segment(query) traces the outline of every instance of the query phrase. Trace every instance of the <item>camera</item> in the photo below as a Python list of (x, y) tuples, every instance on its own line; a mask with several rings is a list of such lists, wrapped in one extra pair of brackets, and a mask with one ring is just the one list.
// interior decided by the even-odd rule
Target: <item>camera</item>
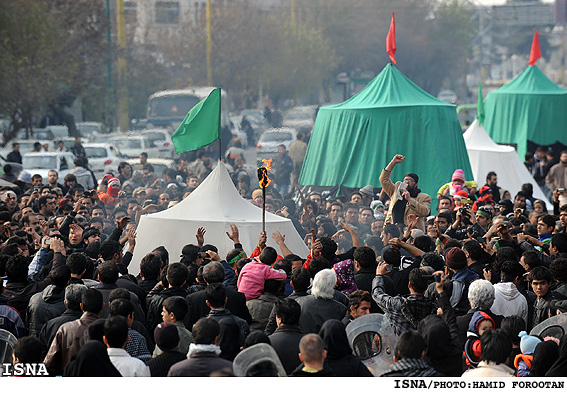
[(52, 244), (51, 243), (51, 239), (49, 238), (48, 238), (45, 240), (45, 244), (48, 245)]

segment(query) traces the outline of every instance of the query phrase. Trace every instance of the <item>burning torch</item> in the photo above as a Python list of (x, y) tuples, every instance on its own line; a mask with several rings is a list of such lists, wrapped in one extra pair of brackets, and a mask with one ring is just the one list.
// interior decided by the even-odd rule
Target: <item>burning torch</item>
[(268, 176), (267, 172), (271, 170), (272, 159), (271, 158), (267, 160), (265, 158), (261, 161), (267, 165), (258, 168), (257, 172), (258, 174), (259, 184), (262, 189), (262, 195), (263, 199), (262, 208), (262, 232), (265, 232), (265, 208), (266, 192), (266, 188), (271, 182)]

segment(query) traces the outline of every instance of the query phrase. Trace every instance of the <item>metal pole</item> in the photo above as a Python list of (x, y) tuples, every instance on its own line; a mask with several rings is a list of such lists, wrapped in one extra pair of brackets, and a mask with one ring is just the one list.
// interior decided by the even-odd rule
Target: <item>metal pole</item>
[(212, 77), (211, 61), (212, 45), (211, 10), (211, 0), (206, 0), (206, 23), (207, 35), (206, 50), (207, 72), (207, 81), (209, 86), (213, 86)]

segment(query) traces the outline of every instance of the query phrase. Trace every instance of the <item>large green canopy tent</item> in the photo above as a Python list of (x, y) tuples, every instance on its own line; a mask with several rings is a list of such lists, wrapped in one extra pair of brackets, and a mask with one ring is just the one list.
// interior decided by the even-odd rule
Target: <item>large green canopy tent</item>
[(560, 142), (567, 145), (567, 91), (557, 86), (544, 75), (536, 65), (528, 67), (519, 75), (507, 84), (498, 89), (487, 94), (484, 102), (486, 117), (483, 125), (490, 136), (496, 143), (507, 144), (515, 144), (518, 155), (523, 160), (526, 153), (528, 140), (541, 145), (548, 145)]
[(465, 144), (454, 105), (443, 102), (425, 92), (402, 74), (392, 64), (388, 64), (377, 77), (355, 96), (340, 104), (321, 107), (316, 119), (299, 180), (299, 185), (334, 187), (362, 187), (369, 184), (376, 188), (380, 187), (379, 178), (381, 171), (396, 153), (405, 155), (407, 160), (395, 167), (392, 176), (393, 181), (401, 180), (406, 172), (416, 172), (419, 177), (419, 187), (435, 199), (436, 192), (442, 184), (449, 182), (455, 169), (462, 168), (468, 181), (473, 179)]

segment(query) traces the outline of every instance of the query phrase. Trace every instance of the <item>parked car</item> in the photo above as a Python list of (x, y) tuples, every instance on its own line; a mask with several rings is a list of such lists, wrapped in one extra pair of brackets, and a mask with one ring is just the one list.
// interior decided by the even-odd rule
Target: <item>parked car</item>
[(105, 128), (103, 123), (97, 122), (79, 122), (75, 124), (82, 137), (86, 138), (90, 141), (93, 142), (98, 140), (104, 132)]
[(22, 156), (26, 153), (33, 151), (33, 147), (36, 142), (41, 144), (43, 147), (46, 143), (48, 145), (49, 149), (53, 149), (53, 141), (49, 140), (25, 139), (15, 139), (7, 142), (4, 148), (0, 149), (0, 156), (6, 157), (12, 150), (12, 146), (14, 142), (20, 144), (20, 152)]
[(17, 131), (16, 138), (18, 139), (31, 140), (31, 139), (51, 140), (55, 139), (55, 135), (51, 129), (45, 128), (33, 128), (28, 134), (28, 138), (26, 138), (26, 129), (21, 129)]
[(143, 131), (138, 134), (145, 137), (150, 141), (150, 148), (159, 150), (158, 156), (165, 158), (171, 158), (176, 154), (174, 148), (170, 133), (165, 129), (151, 129)]
[(104, 172), (109, 169), (116, 169), (121, 161), (127, 159), (122, 154), (118, 148), (108, 143), (87, 143), (83, 145), (88, 161), (89, 167), (93, 172), (98, 173)]
[(290, 144), (297, 140), (297, 131), (293, 128), (283, 127), (281, 128), (273, 128), (265, 131), (260, 138), (257, 145), (257, 158), (260, 163), (262, 159), (274, 158), (278, 153), (278, 146), (282, 144), (289, 150)]
[(45, 127), (53, 133), (55, 139), (56, 138), (60, 138), (69, 137), (69, 133), (68, 128), (67, 126), (55, 125), (51, 126)]
[(42, 176), (44, 183), (47, 183), (48, 172), (53, 169), (57, 170), (60, 180), (66, 175), (73, 170), (74, 155), (69, 152), (42, 152), (40, 153), (27, 153), (23, 155), (23, 168), (31, 174), (39, 174)]
[[(160, 178), (162, 178), (162, 174), (165, 169), (174, 167), (174, 160), (170, 159), (154, 158), (148, 158), (148, 164), (151, 164), (154, 169), (154, 173)], [(128, 159), (127, 162), (132, 166), (134, 170), (141, 170), (142, 166), (139, 161), (139, 159)]]
[(233, 139), (237, 138), (241, 141), (242, 148), (247, 148), (249, 144), (247, 135), (241, 128), (240, 124), (242, 120), (242, 116), (231, 116), (230, 119), (230, 128), (232, 135)]
[(290, 127), (294, 128), (298, 132), (306, 133), (312, 129), (314, 124), (315, 118), (315, 113), (317, 106), (314, 105), (310, 106), (299, 106), (291, 108), (285, 112), (283, 120), (283, 127)]
[(149, 139), (143, 136), (122, 135), (115, 137), (109, 139), (109, 143), (117, 147), (124, 156), (133, 158), (139, 156), (141, 152), (146, 152), (149, 157), (157, 157), (159, 153), (159, 150), (155, 148), (151, 149)]
[(452, 104), (456, 104), (457, 102), (457, 96), (455, 92), (451, 90), (441, 90), (438, 95), (437, 98), (442, 101)]

